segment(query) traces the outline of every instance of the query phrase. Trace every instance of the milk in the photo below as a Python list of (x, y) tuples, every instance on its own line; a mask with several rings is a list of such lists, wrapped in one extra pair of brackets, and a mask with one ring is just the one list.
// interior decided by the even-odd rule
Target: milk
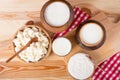
[(56, 27), (60, 27), (67, 23), (69, 21), (70, 15), (70, 10), (67, 4), (66, 4), (62, 2), (54, 2), (50, 4), (46, 7), (44, 14), (44, 17), (47, 23), (52, 26)]
[(83, 25), (79, 33), (79, 36), (83, 44), (88, 45), (92, 45), (90, 46), (95, 45), (96, 45), (102, 41), (103, 37), (103, 31), (100, 25), (99, 25), (95, 23), (88, 23), (84, 25)]
[(63, 37), (59, 37), (61, 38), (58, 38), (54, 40), (52, 45), (52, 49), (54, 53), (60, 56), (64, 56), (70, 53), (71, 49), (72, 49), (72, 45), (69, 39)]

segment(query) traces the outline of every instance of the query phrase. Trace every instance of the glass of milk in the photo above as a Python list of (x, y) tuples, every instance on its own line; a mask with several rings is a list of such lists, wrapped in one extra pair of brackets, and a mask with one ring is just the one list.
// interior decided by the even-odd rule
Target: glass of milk
[(78, 27), (76, 31), (76, 39), (78, 43), (78, 45), (79, 43), (81, 47), (89, 50), (94, 50), (102, 46), (105, 41), (106, 35), (106, 31), (103, 25), (97, 21), (93, 20), (89, 20), (85, 22)]
[(64, 30), (68, 27), (69, 27), (73, 19), (73, 10), (71, 4), (64, 0), (51, 0), (47, 2), (46, 2), (42, 8), (41, 12), (40, 16), (41, 14), (41, 22), (47, 30), (51, 31), (52, 32), (59, 32)]

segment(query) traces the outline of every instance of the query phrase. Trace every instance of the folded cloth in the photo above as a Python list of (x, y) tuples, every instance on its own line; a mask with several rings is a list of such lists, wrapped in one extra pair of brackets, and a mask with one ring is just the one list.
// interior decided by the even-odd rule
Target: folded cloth
[[(120, 80), (120, 52), (117, 53), (107, 60), (99, 65), (97, 66), (101, 67), (101, 69), (99, 68), (96, 69), (92, 77), (93, 80)], [(59, 33), (54, 34), (53, 39), (54, 41), (55, 38), (63, 36), (74, 29), (75, 28), (79, 27), (77, 26), (79, 25), (86, 20), (88, 20), (90, 17), (90, 15), (80, 9), (76, 7), (75, 6), (73, 10), (74, 12), (74, 19), (72, 23), (68, 29), (66, 29), (66, 30)]]

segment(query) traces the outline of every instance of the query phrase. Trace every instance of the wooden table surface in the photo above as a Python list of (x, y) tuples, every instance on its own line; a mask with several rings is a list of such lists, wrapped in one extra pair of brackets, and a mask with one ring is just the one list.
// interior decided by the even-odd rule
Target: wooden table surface
[[(23, 25), (24, 22), (30, 19), (32, 19), (36, 21), (39, 21), (39, 12), (41, 8), (41, 6), (48, 0), (1, 0), (0, 3), (0, 24), (4, 24), (4, 26), (2, 26), (0, 26), (0, 34), (3, 36), (0, 36), (0, 52), (3, 53), (8, 53), (12, 51), (10, 46), (12, 44), (8, 44), (11, 39), (13, 35), (19, 27)], [(30, 77), (25, 77), (24, 80), (41, 80), (45, 79), (48, 80), (48, 78), (51, 80), (57, 80), (55, 79), (66, 80), (72, 80), (68, 73), (66, 73), (66, 69), (65, 64), (63, 61), (60, 61), (64, 58), (63, 57), (59, 57), (53, 54), (51, 54), (51, 56), (46, 60), (45, 60), (47, 64), (42, 63), (44, 62), (40, 62), (42, 64), (38, 65), (40, 66), (39, 68), (38, 66), (35, 71), (34, 69), (35, 66), (29, 67), (30, 69), (31, 70), (38, 72), (34, 75), (31, 75), (30, 73)], [(116, 22), (120, 19), (120, 0), (68, 0), (73, 6), (76, 5), (81, 4), (85, 4), (86, 6), (91, 5), (95, 6), (97, 8), (106, 13), (108, 17), (111, 21)], [(14, 77), (18, 74), (23, 75), (29, 75), (27, 74), (21, 74), (16, 71), (20, 71), (24, 73), (24, 68), (25, 69), (32, 64), (27, 64), (18, 59), (16, 59), (16, 61), (20, 61), (22, 63), (18, 64), (16, 63), (18, 62), (13, 62), (6, 64), (2, 62), (0, 62), (0, 70), (1, 71), (0, 78), (5, 78), (9, 79), (10, 80), (21, 80), (24, 79), (18, 76), (17, 78)], [(2, 71), (4, 67), (5, 66), (1, 65), (1, 64), (8, 65), (11, 67), (14, 63), (15, 65), (11, 70), (13, 71), (9, 71), (9, 67), (4, 69), (6, 70)], [(12, 25), (13, 22), (15, 26), (13, 26), (11, 29), (9, 26), (7, 26), (6, 22), (7, 23), (12, 26)], [(4, 72), (6, 71), (7, 71), (8, 74), (5, 77)], [(35, 75), (40, 75), (42, 76), (40, 77), (35, 77)], [(24, 67), (20, 68), (19, 67), (20, 65), (24, 65)], [(10, 29), (12, 33), (6, 33), (9, 32)], [(51, 73), (52, 71), (53, 69), (55, 73)], [(18, 25), (19, 22), (19, 25), (16, 29), (16, 27), (14, 27)], [(12, 72), (16, 74), (16, 75), (11, 74)], [(29, 70), (25, 72), (29, 73)], [(41, 67), (42, 66), (40, 65), (44, 65), (44, 67)], [(43, 73), (38, 73), (41, 71), (42, 72)], [(16, 21), (18, 23), (16, 24), (15, 24)], [(55, 60), (55, 59), (59, 59), (56, 61)], [(48, 65), (51, 66), (51, 67), (48, 67)], [(49, 75), (44, 75), (44, 74), (48, 74)], [(11, 78), (15, 78), (16, 79), (11, 79)], [(21, 20), (22, 18), (22, 21), (18, 21)], [(3, 57), (5, 56), (0, 55)], [(12, 20), (12, 23), (11, 22), (10, 21)], [(3, 27), (4, 27), (4, 29), (3, 31)], [(13, 27), (14, 29), (14, 30), (12, 29)], [(58, 60), (59, 63), (57, 63)], [(52, 67), (53, 65), (55, 67)], [(40, 71), (38, 71), (36, 70), (40, 70)], [(5, 47), (8, 46), (7, 48)], [(45, 70), (46, 72), (43, 71)], [(9, 36), (7, 35), (9, 34)], [(7, 59), (6, 57), (5, 59)], [(3, 59), (2, 61), (4, 61)], [(59, 66), (60, 65), (62, 66)]]

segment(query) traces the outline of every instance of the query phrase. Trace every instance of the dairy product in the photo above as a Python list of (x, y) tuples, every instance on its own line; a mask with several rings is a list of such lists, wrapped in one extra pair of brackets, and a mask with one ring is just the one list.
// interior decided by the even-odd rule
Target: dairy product
[(58, 1), (59, 2), (54, 2), (49, 4), (46, 8), (44, 12), (44, 17), (47, 23), (52, 26), (57, 27), (59, 27), (63, 25), (69, 21), (70, 15), (70, 10), (68, 6), (66, 6), (68, 5), (62, 2)]
[(70, 41), (66, 38), (62, 37), (58, 38), (54, 40), (52, 45), (52, 49), (54, 53), (60, 56), (64, 56), (68, 54), (71, 50), (72, 46)]
[(84, 53), (77, 53), (74, 55), (69, 59), (67, 69), (68, 67), (68, 73), (69, 71), (70, 75), (76, 79), (81, 80), (85, 80), (93, 74), (94, 70), (94, 65), (90, 58), (88, 57), (89, 56)]
[(32, 38), (36, 37), (38, 38), (38, 42), (32, 42), (29, 47), (28, 47), (19, 54), (19, 57), (25, 61), (28, 62), (37, 62), (41, 59), (46, 55), (48, 51), (46, 50), (48, 50), (49, 42), (49, 41), (47, 37), (44, 32), (40, 29), (36, 28), (38, 27), (36, 26), (32, 27), (26, 27), (23, 31), (19, 31), (16, 36), (16, 37), (13, 41), (13, 42), (15, 46), (15, 52), (17, 52), (23, 48)]

